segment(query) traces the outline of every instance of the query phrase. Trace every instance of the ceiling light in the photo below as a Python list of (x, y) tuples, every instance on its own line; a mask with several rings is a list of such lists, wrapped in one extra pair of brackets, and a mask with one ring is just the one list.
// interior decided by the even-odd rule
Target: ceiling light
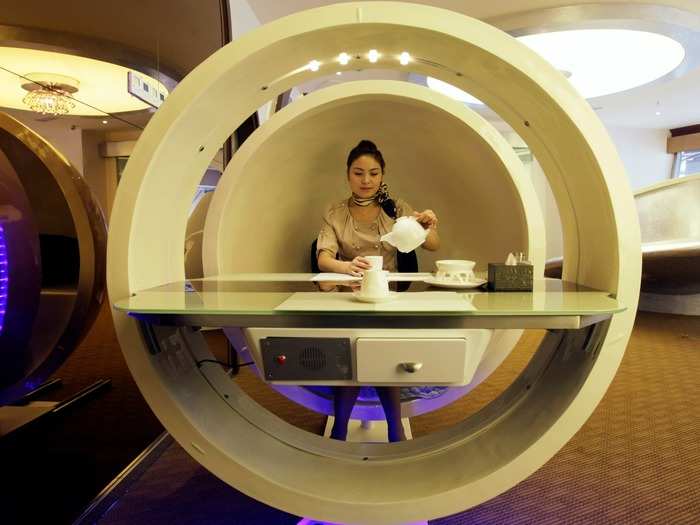
[(319, 70), (321, 63), (317, 60), (313, 60), (309, 62), (308, 67), (309, 70), (314, 71), (314, 72)]
[[(39, 72), (70, 77), (79, 82), (79, 91), (73, 95), (72, 102), (76, 104), (69, 114), (76, 116), (89, 116), (101, 118), (106, 114), (143, 110), (151, 107), (129, 94), (126, 87), (129, 69), (115, 64), (79, 56), (28, 48), (0, 47), (0, 63), (4, 69), (0, 69), (0, 107), (23, 110), (30, 109), (22, 101), (27, 92), (19, 86), (27, 81), (23, 77), (34, 72)], [(163, 83), (140, 72), (136, 74), (147, 80), (149, 84), (160, 93), (168, 94), (168, 90)]]
[(342, 74), (343, 73), (339, 71), (337, 72), (336, 73), (337, 76), (341, 76)]
[(471, 104), (484, 104), (480, 100), (470, 95), (464, 91), (448, 83), (432, 77), (427, 77), (427, 83), (428, 87), (458, 101)]
[(102, 120), (102, 124), (108, 124), (108, 121), (106, 120)]
[(565, 75), (584, 98), (592, 98), (626, 90), (646, 84), (667, 74), (680, 65), (685, 56), (685, 50), (679, 42), (661, 34), (635, 30), (607, 29), (585, 29), (526, 35), (517, 39), (539, 54)]
[[(587, 29), (536, 34), (519, 37), (520, 41), (539, 54), (565, 76), (584, 98), (592, 98), (627, 90), (653, 81), (669, 73), (679, 66), (685, 57), (685, 50), (679, 42), (661, 34), (633, 30)], [(471, 104), (484, 104), (482, 102), (454, 86), (428, 76), (427, 83), (429, 87), (460, 101)]]
[(368, 54), (368, 58), (371, 63), (375, 63), (377, 62), (380, 55), (376, 49), (371, 49)]
[(409, 53), (405, 51), (401, 53), (399, 57), (399, 61), (401, 65), (407, 65), (411, 59), (410, 55)]
[(338, 62), (342, 65), (346, 65), (348, 64), (351, 57), (347, 53), (343, 52), (339, 54), (338, 58)]
[(25, 75), (21, 87), (28, 92), (21, 101), (33, 111), (43, 114), (47, 114), (55, 116), (69, 114), (76, 104), (71, 100), (70, 96), (78, 91), (79, 82), (75, 79), (67, 76), (47, 73), (30, 73)]

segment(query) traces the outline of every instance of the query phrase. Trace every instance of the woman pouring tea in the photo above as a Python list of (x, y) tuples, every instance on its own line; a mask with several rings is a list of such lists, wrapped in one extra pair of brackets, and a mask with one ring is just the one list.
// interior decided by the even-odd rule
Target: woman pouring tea
[[(358, 277), (371, 266), (365, 256), (378, 255), (383, 256), (383, 269), (392, 272), (397, 272), (397, 248), (379, 239), (391, 231), (398, 217), (411, 216), (428, 232), (421, 247), (433, 251), (439, 249), (440, 241), (436, 228), (438, 220), (434, 212), (428, 209), (416, 213), (405, 200), (389, 198), (387, 186), (384, 180), (386, 162), (374, 143), (368, 140), (361, 140), (350, 152), (347, 159), (346, 175), (351, 196), (329, 207), (324, 215), (321, 229), (317, 240), (316, 253), (319, 269), (324, 272), (342, 273)], [(346, 440), (349, 419), (360, 390), (359, 386), (334, 388), (334, 423), (330, 438)], [(388, 441), (393, 442), (406, 440), (401, 420), (400, 387), (375, 387), (385, 413), (388, 426)]]

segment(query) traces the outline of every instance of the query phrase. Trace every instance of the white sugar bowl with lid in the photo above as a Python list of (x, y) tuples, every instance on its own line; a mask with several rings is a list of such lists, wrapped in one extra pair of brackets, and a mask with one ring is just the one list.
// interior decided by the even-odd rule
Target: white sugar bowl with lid
[(393, 227), (392, 231), (382, 236), (380, 240), (383, 242), (387, 242), (403, 253), (407, 253), (419, 247), (426, 239), (428, 232), (412, 217), (404, 216), (397, 219)]

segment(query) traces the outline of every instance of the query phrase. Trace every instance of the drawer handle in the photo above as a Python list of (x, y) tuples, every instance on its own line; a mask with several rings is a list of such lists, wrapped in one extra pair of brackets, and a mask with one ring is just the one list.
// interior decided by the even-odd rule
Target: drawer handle
[(407, 372), (410, 373), (414, 373), (418, 371), (422, 368), (423, 364), (419, 362), (407, 362), (405, 363), (401, 363), (401, 367)]

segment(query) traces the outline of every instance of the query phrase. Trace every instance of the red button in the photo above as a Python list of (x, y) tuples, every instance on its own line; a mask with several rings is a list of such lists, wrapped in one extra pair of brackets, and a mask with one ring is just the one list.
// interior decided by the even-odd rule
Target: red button
[(280, 355), (276, 356), (276, 361), (280, 364), (284, 364), (286, 360), (286, 356), (284, 355)]

